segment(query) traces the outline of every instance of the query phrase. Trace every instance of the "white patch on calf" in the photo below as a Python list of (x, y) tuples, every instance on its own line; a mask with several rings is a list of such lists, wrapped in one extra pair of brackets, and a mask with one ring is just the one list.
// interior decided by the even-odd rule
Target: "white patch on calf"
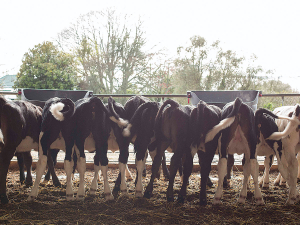
[(119, 148), (118, 144), (116, 140), (116, 138), (114, 134), (113, 129), (111, 129), (110, 135), (107, 142), (108, 144), (108, 150), (112, 150), (110, 151), (114, 152), (118, 150), (119, 150)]
[(64, 138), (63, 137), (61, 132), (60, 131), (59, 136), (50, 146), (50, 149), (59, 149), (65, 151), (66, 151), (66, 147)]
[(250, 158), (250, 151), (248, 142), (242, 130), (241, 129), (240, 125), (238, 125), (233, 137), (228, 146), (228, 154), (232, 154), (236, 153), (240, 155), (245, 153), (245, 157), (248, 158)]
[[(261, 132), (260, 133), (260, 138), (259, 136), (260, 142), (256, 147), (256, 154), (259, 156), (269, 156), (273, 154), (274, 154), (274, 152), (272, 148), (267, 144)], [(277, 147), (278, 145), (276, 141), (274, 144), (277, 144)], [(273, 147), (274, 149), (274, 146)]]
[(16, 150), (16, 152), (27, 152), (32, 150), (30, 149), (33, 149), (37, 151), (38, 149), (39, 144), (38, 142), (34, 142), (32, 138), (30, 136), (26, 136), (17, 147)]
[(124, 137), (129, 137), (131, 133), (130, 130), (132, 126), (133, 125), (129, 123), (127, 127), (124, 129), (122, 133)]
[(198, 151), (197, 147), (193, 145), (190, 146), (192, 157), (194, 157), (194, 156)]
[(92, 152), (96, 150), (95, 143), (95, 141), (91, 132), (90, 135), (85, 139), (84, 146), (84, 150), (89, 150), (87, 151)]
[(61, 102), (57, 102), (59, 103), (55, 103), (50, 106), (50, 109), (49, 109), (51, 113), (54, 117), (56, 119), (60, 121), (63, 121), (64, 119), (63, 113), (59, 112), (64, 108), (64, 104)]

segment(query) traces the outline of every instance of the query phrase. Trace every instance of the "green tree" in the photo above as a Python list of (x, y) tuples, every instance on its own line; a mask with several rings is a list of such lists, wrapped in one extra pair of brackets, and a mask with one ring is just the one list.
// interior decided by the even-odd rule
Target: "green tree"
[(24, 88), (47, 89), (62, 89), (71, 90), (77, 87), (77, 80), (75, 68), (75, 63), (72, 55), (59, 51), (55, 45), (51, 42), (45, 42), (37, 45), (24, 54), (21, 67), (17, 75), (17, 80), (15, 81), (14, 88)]
[(256, 58), (255, 54), (251, 57), (250, 62), (246, 61), (246, 58), (242, 56), (238, 56), (237, 53), (231, 50), (223, 50), (220, 46), (220, 42), (216, 41), (209, 45), (208, 45), (206, 40), (200, 36), (193, 36), (190, 40), (190, 44), (187, 48), (181, 47), (178, 48), (178, 55), (174, 62), (175, 66), (174, 79), (174, 88), (176, 93), (186, 93), (187, 90), (244, 90), (255, 89), (263, 78), (257, 76), (263, 72), (262, 68), (255, 64)]
[(207, 70), (207, 67), (209, 63), (207, 56), (210, 46), (207, 46), (207, 42), (203, 37), (199, 36), (194, 36), (190, 38), (190, 45), (185, 48), (181, 46), (177, 48), (177, 57), (174, 61), (175, 68), (174, 77), (174, 85), (175, 93), (186, 93), (187, 90), (205, 90), (204, 79), (204, 75)]

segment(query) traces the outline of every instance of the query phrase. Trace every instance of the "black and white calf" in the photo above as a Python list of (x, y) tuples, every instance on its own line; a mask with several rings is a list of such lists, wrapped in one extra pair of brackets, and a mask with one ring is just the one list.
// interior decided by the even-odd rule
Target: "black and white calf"
[(29, 195), (28, 200), (32, 200), (36, 197), (38, 193), (38, 189), (41, 178), (46, 168), (47, 162), (47, 155), (49, 149), (60, 149), (66, 151), (64, 166), (67, 176), (67, 180), (66, 195), (68, 200), (73, 199), (73, 193), (71, 181), (71, 176), (73, 165), (72, 159), (72, 155), (74, 144), (74, 139), (75, 121), (73, 118), (75, 107), (73, 101), (67, 98), (59, 98), (55, 97), (48, 100), (45, 104), (42, 115), (42, 120), (41, 131), (39, 134), (39, 158), (37, 164), (36, 175), (36, 179), (34, 185), (30, 194)]
[[(298, 166), (298, 162), (296, 158), (296, 150), (299, 143), (299, 133), (300, 105), (294, 106), (285, 106), (277, 108), (272, 112), (275, 114), (268, 113), (269, 116), (267, 120), (266, 112), (264, 116), (261, 116), (261, 122), (257, 126), (260, 132), (260, 143), (258, 147), (257, 153), (262, 152), (267, 150), (263, 146), (264, 141), (268, 143), (271, 147), (273, 151), (272, 153), (275, 154), (278, 162), (278, 168), (280, 173), (287, 182), (289, 186), (289, 196), (286, 203), (289, 204), (293, 204), (299, 200), (299, 194), (296, 188), (297, 182)], [(267, 174), (265, 174), (264, 177), (266, 184), (268, 178)], [(265, 169), (265, 173), (267, 173), (269, 168)], [(276, 118), (275, 122), (272, 118)], [(270, 130), (274, 132), (270, 134)], [(266, 162), (265, 166), (268, 166)], [(271, 152), (269, 149), (269, 153)]]
[(236, 98), (236, 100), (225, 105), (222, 110), (221, 122), (213, 128), (206, 136), (205, 142), (207, 143), (212, 140), (220, 131), (221, 133), (219, 150), (220, 156), (218, 166), (218, 185), (213, 204), (220, 204), (223, 188), (223, 182), (227, 169), (227, 155), (236, 153), (239, 154), (244, 154), (244, 163), (243, 168), (244, 178), (242, 190), (241, 190), (238, 202), (240, 203), (244, 203), (247, 195), (247, 189), (248, 179), (251, 173), (254, 182), (256, 203), (258, 205), (264, 204), (261, 192), (258, 183), (258, 178), (259, 166), (256, 157), (256, 138), (255, 129), (254, 112), (248, 105), (244, 104), (240, 98)]
[[(67, 179), (66, 196), (68, 200), (72, 200), (74, 193), (72, 187), (71, 179), (74, 163), (72, 159), (74, 149), (77, 155), (77, 168), (80, 175), (80, 182), (77, 195), (77, 199), (83, 199), (85, 195), (84, 182), (84, 174), (86, 170), (86, 164), (84, 150), (87, 150), (91, 152), (95, 151), (96, 153), (94, 158), (95, 170), (102, 169), (104, 180), (104, 191), (109, 200), (111, 193), (109, 189), (106, 172), (102, 167), (107, 169), (108, 160), (106, 155), (107, 149), (107, 142), (110, 131), (110, 119), (120, 124), (122, 124), (118, 118), (110, 117), (107, 109), (99, 98), (95, 97), (79, 99), (75, 104), (70, 99), (64, 98), (52, 98), (47, 101), (43, 110), (43, 116), (42, 127), (40, 135), (40, 154), (37, 166), (36, 179), (32, 192), (30, 193), (29, 200), (34, 199), (37, 195), (39, 182), (46, 166), (46, 158), (48, 150), (54, 148), (63, 150), (66, 152), (65, 156), (64, 167), (66, 171)], [(93, 181), (91, 190), (93, 193), (93, 186), (95, 182)], [(94, 180), (98, 178), (97, 175)]]
[[(152, 147), (150, 153), (151, 157), (156, 151), (156, 147), (154, 135), (154, 128), (155, 118), (160, 106), (160, 104), (156, 102), (147, 102), (140, 105), (135, 112), (130, 121), (128, 125), (123, 131), (123, 135), (129, 138), (134, 145), (134, 150), (136, 154), (137, 177), (136, 182), (136, 192), (135, 197), (142, 197), (143, 195), (142, 176), (148, 154), (147, 149), (150, 149), (149, 145), (153, 146)], [(166, 174), (166, 166), (163, 167)]]
[[(173, 189), (174, 179), (177, 172), (178, 168), (181, 164), (183, 158), (189, 154), (191, 158), (190, 149), (190, 140), (189, 135), (190, 123), (189, 125), (191, 112), (193, 108), (192, 106), (182, 106), (173, 100), (170, 99), (165, 101), (158, 111), (155, 121), (155, 128), (154, 126), (155, 137), (157, 144), (157, 150), (152, 166), (152, 173), (150, 181), (148, 185), (145, 190), (144, 197), (150, 198), (152, 194), (153, 188), (153, 182), (161, 164), (162, 157), (166, 149), (174, 153), (171, 159), (170, 168), (170, 172), (169, 185), (167, 191), (167, 201), (174, 201)], [(183, 183), (187, 182), (191, 170), (193, 165), (187, 160), (185, 160), (183, 172)], [(166, 106), (171, 105), (168, 107)]]
[[(128, 125), (126, 121), (118, 117), (111, 116), (107, 108), (100, 99), (96, 97), (91, 98), (83, 99), (79, 100), (75, 103), (76, 109), (74, 116), (76, 121), (75, 144), (75, 149), (80, 153), (79, 157), (80, 161), (84, 162), (84, 171), (85, 169), (85, 159), (84, 150), (88, 150), (90, 153), (95, 151), (94, 164), (95, 175), (91, 185), (90, 192), (91, 194), (95, 194), (98, 184), (97, 180), (99, 171), (102, 171), (104, 186), (104, 194), (106, 200), (112, 200), (113, 196), (110, 189), (107, 174), (108, 166), (107, 149), (114, 151), (116, 147), (114, 131), (115, 127)], [(84, 193), (84, 190), (81, 190), (81, 193)], [(82, 186), (84, 189), (84, 184)]]
[[(215, 136), (212, 140), (205, 143), (205, 139), (208, 132), (221, 121), (221, 110), (218, 106), (210, 105), (206, 104), (204, 101), (200, 101), (197, 106), (197, 108), (194, 108), (191, 114), (190, 123), (190, 133), (192, 141), (191, 146), (193, 156), (197, 153), (199, 158), (199, 162), (201, 169), (201, 182), (200, 201), (200, 205), (207, 205), (206, 185), (209, 178), (209, 174), (211, 170), (211, 164), (218, 147), (218, 140), (220, 136), (220, 133)], [(183, 183), (184, 189), (181, 189), (182, 192), (180, 193), (181, 197), (184, 197), (186, 193), (186, 188), (187, 182)], [(194, 164), (192, 159), (190, 156), (185, 159), (191, 161), (187, 164)]]
[[(38, 150), (39, 136), (40, 129), (42, 118), (42, 109), (36, 106), (31, 103), (23, 101), (10, 101), (6, 100), (3, 96), (0, 96), (0, 107), (1, 127), (3, 138), (4, 145), (0, 152), (0, 198), (2, 204), (8, 203), (8, 199), (6, 193), (6, 179), (9, 165), (12, 158), (16, 152), (19, 153), (25, 152), (25, 156), (30, 156), (31, 158), (30, 151), (33, 149)], [(26, 164), (26, 168), (31, 168), (31, 160), (29, 159)], [(32, 182), (30, 172), (27, 177), (27, 181), (28, 183)]]
[[(265, 160), (264, 163), (265, 169), (264, 173), (263, 178), (260, 183), (263, 188), (269, 188), (269, 171), (272, 164), (274, 156), (277, 151), (277, 155), (281, 158), (283, 151), (281, 138), (287, 136), (292, 130), (286, 130), (280, 133), (283, 135), (277, 140), (270, 140), (268, 139), (273, 132), (279, 132), (278, 127), (276, 123), (275, 124), (275, 119), (280, 119), (293, 120), (293, 119), (289, 117), (282, 116), (278, 116), (266, 109), (260, 108), (255, 113), (255, 126), (257, 138), (257, 143), (256, 152), (258, 156), (265, 156)], [(281, 160), (279, 159), (278, 163), (281, 164)], [(297, 121), (294, 120), (297, 123)], [(293, 127), (289, 126), (291, 128)]]
[[(119, 128), (119, 127), (114, 126), (113, 133), (116, 137), (115, 138), (116, 146), (116, 150), (120, 149), (119, 164), (120, 172), (115, 184), (114, 192), (121, 190), (122, 195), (123, 194), (127, 193), (127, 189), (125, 177), (125, 170), (129, 154), (129, 144), (137, 142), (137, 145), (142, 145), (139, 143), (143, 142), (143, 134), (136, 136), (135, 133), (132, 137), (128, 135), (124, 137), (122, 134), (123, 130), (123, 127)], [(114, 99), (110, 97), (108, 100), (108, 107), (111, 113), (117, 117), (120, 117), (126, 120), (130, 121), (134, 117), (135, 113), (140, 106), (145, 103), (151, 100), (143, 96), (133, 96), (128, 99), (124, 106), (124, 107), (120, 104), (114, 101)], [(137, 193), (138, 198), (142, 194)], [(145, 122), (146, 124), (149, 118), (148, 117)], [(140, 118), (140, 116), (135, 116), (136, 118)], [(140, 110), (141, 113), (145, 110)], [(135, 150), (137, 149), (135, 146)], [(131, 127), (131, 125), (128, 126)], [(146, 129), (148, 128), (143, 128)], [(120, 136), (121, 133), (121, 138)]]

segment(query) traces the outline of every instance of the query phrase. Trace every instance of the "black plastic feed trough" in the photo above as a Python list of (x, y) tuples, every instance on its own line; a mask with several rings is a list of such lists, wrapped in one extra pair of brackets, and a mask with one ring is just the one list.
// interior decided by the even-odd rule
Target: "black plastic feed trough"
[(56, 97), (64, 98), (68, 98), (75, 102), (76, 101), (82, 98), (94, 96), (92, 91), (80, 90), (66, 90), (36, 89), (19, 89), (18, 91), (18, 95), (20, 95), (22, 100), (30, 102), (41, 107), (44, 107), (46, 101), (51, 98)]
[(235, 100), (237, 97), (241, 98), (243, 102), (249, 106), (255, 111), (257, 110), (258, 98), (260, 95), (261, 97), (261, 91), (253, 90), (246, 90), (244, 91), (189, 91), (187, 92), (187, 96), (191, 101), (192, 105), (196, 105), (198, 104), (200, 100), (202, 100), (208, 104), (215, 105), (221, 108), (221, 109), (228, 103)]

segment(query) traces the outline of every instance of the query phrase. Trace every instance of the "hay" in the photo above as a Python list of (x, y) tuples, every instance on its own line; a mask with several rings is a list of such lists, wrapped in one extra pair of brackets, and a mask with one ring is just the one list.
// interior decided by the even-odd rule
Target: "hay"
[[(255, 206), (255, 201), (253, 193), (254, 188), (251, 182), (245, 205), (240, 205), (236, 203), (241, 187), (241, 182), (243, 177), (241, 172), (235, 172), (231, 182), (231, 188), (224, 191), (222, 200), (223, 204), (218, 206), (212, 206), (213, 197), (216, 190), (216, 181), (214, 180), (214, 187), (208, 190), (208, 205), (204, 207), (199, 206), (199, 189), (200, 179), (197, 173), (193, 173), (190, 179), (190, 184), (187, 191), (187, 198), (184, 204), (179, 204), (175, 202), (170, 203), (166, 202), (166, 191), (168, 182), (162, 179), (157, 181), (154, 186), (153, 196), (150, 200), (145, 198), (137, 199), (134, 196), (134, 180), (128, 182), (128, 197), (115, 196), (115, 200), (108, 202), (104, 202), (103, 189), (103, 183), (99, 181), (99, 186), (95, 196), (88, 195), (88, 191), (93, 177), (93, 171), (86, 171), (86, 197), (84, 201), (74, 201), (70, 202), (66, 201), (65, 190), (65, 185), (61, 188), (55, 188), (51, 182), (42, 184), (37, 199), (33, 202), (27, 202), (27, 198), (31, 189), (17, 183), (18, 179), (18, 171), (9, 171), (7, 184), (10, 203), (6, 205), (0, 205), (0, 223), (23, 224), (134, 224), (243, 224), (254, 224), (269, 223), (273, 224), (284, 223), (300, 223), (300, 209), (299, 204), (290, 206), (284, 205), (288, 195), (288, 189), (285, 187), (275, 187), (272, 183), (276, 177), (276, 172), (271, 173), (271, 184), (269, 190), (262, 190), (266, 206)], [(109, 182), (112, 189), (118, 173), (118, 169), (109, 169)], [(180, 186), (180, 178), (176, 177), (174, 188), (176, 199)], [(144, 187), (149, 182), (150, 172), (148, 171), (147, 176), (143, 181)], [(79, 184), (79, 179), (75, 175), (74, 186), (75, 192)], [(57, 170), (59, 176), (64, 177), (64, 170)], [(211, 177), (217, 177), (216, 172), (212, 170)], [(65, 180), (61, 179), (63, 185)], [(134, 170), (130, 171), (134, 174)]]

